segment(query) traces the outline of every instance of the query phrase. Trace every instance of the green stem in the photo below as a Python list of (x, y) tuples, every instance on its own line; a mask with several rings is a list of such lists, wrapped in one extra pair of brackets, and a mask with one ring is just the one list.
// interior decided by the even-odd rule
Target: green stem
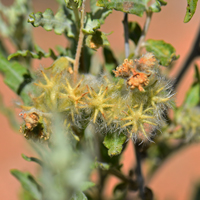
[(134, 57), (136, 58), (140, 55), (140, 51), (142, 47), (145, 40), (146, 35), (150, 24), (152, 15), (152, 11), (146, 11), (146, 15), (147, 15), (144, 27), (142, 33), (140, 37), (134, 53)]
[(77, 77), (79, 65), (79, 63), (81, 52), (83, 41), (84, 35), (82, 31), (84, 24), (84, 16), (85, 4), (85, 0), (83, 0), (81, 12), (81, 19), (80, 23), (81, 21), (80, 27), (79, 38), (77, 47), (75, 60), (74, 65), (74, 84), (77, 80)]

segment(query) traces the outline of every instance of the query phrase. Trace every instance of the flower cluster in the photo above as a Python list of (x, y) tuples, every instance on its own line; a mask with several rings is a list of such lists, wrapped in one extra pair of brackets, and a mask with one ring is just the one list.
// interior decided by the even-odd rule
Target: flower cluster
[[(83, 130), (92, 122), (95, 126), (97, 131), (101, 132), (102, 134), (118, 132), (120, 134), (125, 134), (128, 139), (147, 141), (152, 141), (152, 131), (160, 125), (163, 120), (163, 112), (170, 104), (173, 95), (171, 86), (167, 80), (160, 73), (158, 62), (152, 53), (147, 53), (139, 59), (131, 60), (125, 59), (122, 65), (119, 66), (113, 71), (116, 77), (119, 77), (118, 82), (115, 82), (104, 74), (98, 78), (91, 75), (79, 75), (77, 84), (73, 80), (73, 71), (68, 63), (62, 70), (57, 70), (58, 64), (65, 61), (62, 57), (55, 61), (52, 67), (40, 71), (43, 79), (35, 82), (38, 94), (31, 95), (32, 101), (32, 105), (26, 106), (20, 106), (25, 110), (20, 114), (25, 122), (21, 127), (21, 132), (28, 138), (43, 140), (47, 140), (51, 137), (52, 131), (52, 125), (54, 113), (59, 113), (63, 121), (63, 126), (69, 127), (70, 126), (72, 130), (76, 130), (73, 134), (77, 136), (77, 130), (82, 130)], [(123, 79), (127, 80), (125, 85)]]

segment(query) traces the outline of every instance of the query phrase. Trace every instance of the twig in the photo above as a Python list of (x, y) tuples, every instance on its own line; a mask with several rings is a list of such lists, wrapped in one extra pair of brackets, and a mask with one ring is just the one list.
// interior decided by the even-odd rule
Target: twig
[(200, 26), (198, 32), (196, 39), (193, 44), (192, 50), (191, 50), (189, 55), (184, 63), (184, 64), (177, 77), (174, 83), (174, 88), (176, 88), (182, 79), (186, 72), (190, 66), (190, 63), (198, 56), (200, 56)]
[(152, 11), (146, 11), (146, 15), (147, 15), (144, 27), (142, 33), (140, 37), (134, 53), (134, 57), (136, 58), (140, 55), (140, 51), (144, 41), (145, 41), (145, 38), (150, 24), (152, 15)]
[(77, 47), (75, 60), (74, 67), (74, 83), (76, 82), (77, 78), (78, 71), (79, 65), (79, 61), (81, 52), (82, 46), (84, 35), (82, 31), (84, 24), (84, 16), (85, 4), (85, 0), (83, 0), (82, 4), (81, 15), (81, 19), (80, 30), (78, 43)]
[(134, 144), (135, 150), (136, 159), (137, 163), (136, 168), (137, 181), (139, 186), (139, 193), (142, 200), (144, 200), (144, 179), (142, 174), (141, 165), (141, 156), (139, 150), (138, 152), (138, 147), (136, 145), (138, 144)]
[(125, 57), (128, 58), (129, 54), (129, 41), (128, 43), (129, 38), (129, 34), (128, 23), (128, 14), (126, 13), (124, 13), (124, 18), (122, 22), (124, 27), (124, 32), (125, 46)]
[(108, 171), (108, 173), (113, 175), (120, 179), (124, 182), (128, 184), (129, 184), (129, 189), (132, 190), (136, 191), (138, 188), (138, 183), (130, 178), (128, 177), (127, 177), (118, 170), (113, 168), (110, 168)]

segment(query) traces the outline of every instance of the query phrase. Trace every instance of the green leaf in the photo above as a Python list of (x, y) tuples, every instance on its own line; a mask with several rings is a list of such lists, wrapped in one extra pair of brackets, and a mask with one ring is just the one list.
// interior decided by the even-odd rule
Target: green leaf
[(99, 29), (101, 24), (100, 25), (100, 21), (98, 19), (94, 19), (92, 18), (92, 14), (90, 13), (86, 13), (86, 17), (87, 19), (86, 23), (85, 28), (82, 29), (83, 33), (86, 34), (94, 34), (95, 32), (95, 30)]
[(161, 10), (161, 5), (159, 1), (155, 1), (153, 4), (152, 3), (150, 7), (151, 11), (156, 12), (160, 12)]
[(29, 84), (32, 80), (31, 76), (26, 68), (18, 63), (19, 62), (10, 62), (0, 54), (0, 72), (2, 72), (5, 77), (4, 79), (4, 83), (10, 87), (14, 92), (20, 96), (24, 102), (24, 103), (28, 103), (30, 98), (28, 94), (28, 93), (30, 90), (30, 86)]
[(6, 108), (6, 104), (5, 106), (3, 100), (1, 93), (0, 96), (0, 113), (1, 113), (6, 116), (10, 124), (14, 130), (18, 131), (19, 129), (19, 123), (16, 118), (16, 113), (15, 115), (14, 109), (7, 107)]
[(146, 49), (148, 52), (152, 52), (155, 56), (160, 62), (161, 65), (166, 66), (170, 65), (173, 60), (176, 60), (180, 57), (176, 55), (176, 51), (174, 47), (170, 44), (165, 42), (162, 40), (156, 40), (150, 39), (146, 41), (145, 45)]
[(70, 200), (88, 200), (88, 199), (83, 192), (79, 191), (77, 192), (76, 192)]
[(42, 200), (41, 188), (39, 184), (35, 181), (34, 177), (29, 173), (22, 172), (18, 170), (11, 170), (11, 174), (20, 181), (21, 184), (24, 189), (29, 192), (29, 193), (34, 199), (38, 200)]
[(110, 166), (108, 163), (95, 161), (95, 168), (98, 168), (102, 170), (109, 170)]
[(105, 23), (104, 22), (108, 15), (110, 15), (112, 12), (113, 11), (105, 8), (104, 8), (96, 6), (96, 0), (91, 0), (90, 3), (92, 14), (93, 15), (93, 19), (98, 19), (101, 25)]
[(150, 6), (151, 11), (156, 12), (160, 12), (161, 10), (161, 6), (164, 6), (168, 3), (162, 0), (157, 0), (152, 4)]
[(196, 79), (192, 86), (189, 90), (186, 95), (185, 101), (184, 103), (189, 107), (193, 107), (197, 106), (200, 102), (200, 77), (198, 67), (199, 66), (195, 65), (195, 76), (197, 80)]
[(130, 1), (124, 0), (98, 0), (97, 2), (97, 6), (103, 7), (109, 9), (113, 9), (127, 13), (134, 14), (141, 17), (143, 16), (144, 11), (146, 11), (147, 6), (147, 2), (148, 4), (149, 0), (128, 0)]
[(46, 9), (46, 10), (44, 13), (38, 12), (34, 14), (35, 13), (31, 13), (29, 16), (28, 22), (32, 24), (35, 27), (42, 26), (45, 30), (50, 31), (54, 29), (54, 32), (57, 34), (61, 34), (65, 32), (67, 32), (67, 36), (70, 37), (75, 37), (75, 34), (72, 29), (72, 21), (69, 20), (65, 14), (63, 9), (61, 9), (57, 12), (55, 16), (54, 15), (52, 10), (50, 9)]
[(31, 157), (25, 156), (27, 155), (22, 154), (22, 158), (27, 161), (30, 162), (35, 162), (42, 166), (42, 161), (37, 158)]
[(184, 23), (186, 23), (190, 21), (194, 14), (196, 9), (198, 0), (187, 0), (187, 4), (186, 13), (184, 20)]
[(71, 9), (75, 9), (80, 8), (82, 4), (82, 0), (65, 0), (66, 6)]
[(156, 0), (159, 1), (162, 6), (168, 5), (166, 4), (168, 3), (163, 0)]
[(30, 50), (25, 50), (21, 51), (19, 50), (15, 53), (11, 54), (8, 56), (8, 60), (9, 60), (15, 57), (20, 57), (20, 56), (24, 57), (28, 57), (32, 56), (31, 57), (36, 59), (40, 59), (44, 57), (45, 58), (51, 57), (53, 60), (57, 59), (57, 57), (52, 49), (49, 49), (49, 52), (47, 53), (42, 49), (38, 46), (35, 45), (35, 51), (37, 52), (28, 51)]
[(84, 191), (90, 188), (95, 186), (95, 183), (94, 183), (90, 181), (86, 181), (82, 183), (84, 184), (81, 185), (81, 191)]
[(199, 92), (200, 90), (200, 86), (199, 84), (195, 84), (197, 85), (192, 86), (188, 92), (187, 91), (185, 102), (186, 105), (192, 107), (196, 106), (198, 104), (200, 100), (200, 96)]
[(121, 153), (123, 146), (124, 142), (125, 144), (126, 139), (127, 139), (125, 135), (116, 133), (111, 133), (113, 134), (107, 134), (104, 138), (103, 144), (104, 144), (107, 149), (108, 147), (108, 155), (112, 157), (113, 156), (115, 156)]
[(142, 30), (140, 26), (137, 22), (130, 22), (128, 23), (129, 31), (129, 37), (135, 44), (136, 46), (142, 33)]
[(88, 35), (86, 39), (86, 45), (90, 48), (96, 50), (100, 47), (104, 46), (108, 46), (110, 45), (108, 40), (107, 37), (108, 34), (102, 33), (104, 32), (96, 31), (95, 32), (93, 35)]

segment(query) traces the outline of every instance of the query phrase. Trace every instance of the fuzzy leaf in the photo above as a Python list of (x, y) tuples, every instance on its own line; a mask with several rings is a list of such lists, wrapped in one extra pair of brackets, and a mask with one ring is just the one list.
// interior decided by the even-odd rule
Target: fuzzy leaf
[(90, 188), (95, 186), (95, 183), (94, 183), (90, 181), (86, 181), (82, 183), (84, 184), (81, 185), (81, 191), (84, 191)]
[(86, 45), (90, 48), (96, 50), (100, 47), (104, 46), (108, 46), (110, 45), (108, 40), (107, 38), (107, 34), (104, 33), (99, 31), (94, 31), (96, 32), (92, 35), (88, 35), (86, 41)]
[(27, 161), (30, 162), (35, 162), (42, 166), (42, 161), (37, 158), (31, 157), (25, 156), (27, 155), (22, 154), (22, 158)]
[(167, 43), (166, 43), (162, 40), (158, 40), (148, 39), (145, 44), (146, 48), (147, 51), (150, 52), (154, 53), (155, 57), (159, 60), (161, 65), (166, 66), (170, 65), (173, 60), (176, 60), (180, 57), (176, 55), (176, 51), (174, 47), (171, 44)]
[(96, 6), (96, 0), (91, 0), (90, 3), (92, 13), (93, 17), (93, 19), (98, 19), (101, 25), (105, 23), (104, 22), (108, 15), (112, 13), (112, 10), (111, 10), (104, 8)]
[(121, 11), (127, 13), (134, 14), (141, 17), (142, 15), (143, 17), (143, 12), (146, 10), (147, 4), (150, 1), (148, 0), (128, 0), (130, 1), (124, 0), (98, 0), (97, 2), (97, 6), (103, 7), (109, 9), (113, 9)]
[(82, 4), (82, 0), (65, 0), (66, 6), (71, 9), (75, 9), (80, 8)]
[(83, 34), (93, 34), (96, 32), (94, 31), (100, 28), (100, 21), (98, 19), (94, 19), (92, 18), (92, 14), (90, 13), (86, 13), (87, 19), (86, 24), (84, 29), (83, 27), (82, 31), (85, 33)]
[(11, 174), (20, 181), (21, 184), (24, 189), (29, 192), (29, 193), (34, 199), (38, 200), (42, 200), (41, 188), (37, 182), (35, 180), (33, 176), (29, 173), (22, 172), (18, 170), (11, 170)]
[(35, 13), (31, 13), (29, 16), (28, 22), (32, 24), (35, 27), (42, 26), (45, 30), (50, 31), (53, 29), (56, 34), (61, 34), (65, 32), (67, 32), (68, 37), (75, 37), (74, 31), (73, 33), (72, 30), (72, 21), (69, 20), (66, 16), (63, 9), (61, 9), (57, 12), (55, 16), (54, 15), (52, 10), (50, 9), (46, 9), (46, 10), (44, 13), (38, 12), (34, 14)]
[(32, 79), (29, 73), (25, 67), (21, 65), (17, 62), (10, 62), (5, 58), (1, 55), (0, 56), (0, 72), (2, 72), (3, 73), (5, 77), (4, 80), (5, 84), (9, 86), (12, 90), (22, 98), (25, 103), (27, 103), (29, 100), (28, 92), (29, 90), (30, 89), (28, 84), (32, 81)]
[(187, 0), (187, 4), (186, 13), (184, 20), (184, 23), (186, 23), (190, 21), (194, 14), (196, 10), (198, 0)]
[(129, 37), (135, 44), (136, 46), (138, 42), (142, 32), (142, 30), (140, 26), (137, 22), (130, 22), (128, 23), (129, 31)]
[(108, 151), (108, 155), (112, 157), (113, 156), (115, 156), (121, 153), (123, 146), (124, 142), (125, 144), (126, 139), (127, 139), (125, 135), (116, 133), (111, 133), (113, 134), (107, 134), (104, 138), (103, 145), (104, 143), (105, 147), (109, 149)]
[(0, 113), (2, 113), (8, 120), (13, 129), (17, 131), (19, 130), (19, 123), (17, 119), (16, 120), (16, 115), (13, 108), (7, 107), (6, 108), (6, 104), (5, 106), (3, 100), (1, 93), (0, 95)]
[(76, 192), (70, 200), (88, 200), (88, 199), (83, 192), (79, 191), (77, 192)]
[(57, 59), (57, 57), (52, 49), (49, 49), (49, 52), (47, 53), (42, 49), (38, 46), (35, 46), (35, 51), (37, 52), (33, 52), (28, 50), (24, 50), (22, 51), (18, 50), (18, 51), (14, 53), (9, 55), (8, 58), (8, 60), (12, 59), (12, 58), (21, 56), (23, 57), (27, 57), (31, 56), (31, 57), (36, 59), (40, 59), (44, 57), (45, 58), (51, 57), (53, 60)]

